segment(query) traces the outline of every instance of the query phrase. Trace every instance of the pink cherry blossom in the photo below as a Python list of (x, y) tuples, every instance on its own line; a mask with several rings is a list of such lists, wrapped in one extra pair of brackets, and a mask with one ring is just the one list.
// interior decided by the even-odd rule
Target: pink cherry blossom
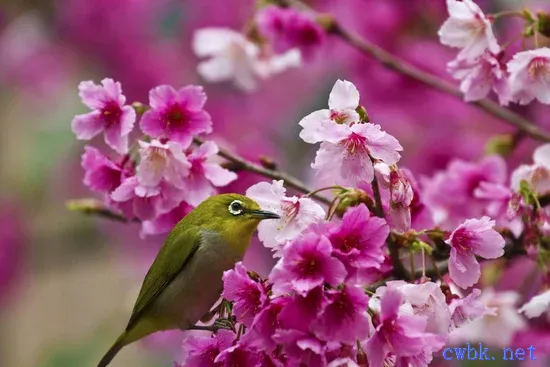
[(364, 273), (371, 269), (379, 269), (384, 260), (385, 241), (389, 233), (389, 228), (387, 224), (383, 219), (372, 216), (364, 204), (360, 204), (359, 206), (348, 209), (344, 215), (341, 222), (338, 226), (334, 226), (328, 230), (328, 237), (334, 249), (334, 255), (344, 263), (348, 271), (349, 276), (359, 283), (365, 282)]
[(289, 300), (285, 298), (275, 298), (255, 316), (252, 326), (248, 329), (246, 334), (241, 339), (241, 343), (249, 347), (269, 352), (274, 351), (278, 344), (274, 341), (273, 337), (280, 324), (278, 320), (278, 316), (284, 306)]
[(324, 219), (325, 213), (322, 207), (311, 199), (304, 197), (288, 197), (285, 195), (286, 191), (282, 180), (276, 181), (274, 180), (271, 184), (267, 182), (261, 182), (250, 187), (246, 192), (247, 196), (257, 201), (261, 208), (267, 210), (271, 211), (281, 216), (279, 220), (262, 221), (258, 227), (258, 236), (265, 246), (272, 249), (277, 250), (286, 242), (295, 238), (309, 226), (315, 223), (319, 223)]
[(181, 145), (173, 141), (168, 141), (165, 145), (155, 139), (150, 142), (139, 141), (140, 151), (140, 162), (136, 169), (136, 175), (140, 184), (149, 187), (157, 187), (163, 179), (177, 187), (182, 187), (184, 178), (188, 175), (191, 165), (187, 159)]
[(335, 128), (337, 131), (341, 124), (349, 125), (354, 122), (359, 122), (360, 118), (356, 110), (359, 105), (360, 96), (358, 90), (351, 82), (344, 80), (337, 80), (330, 93), (328, 102), (329, 108), (316, 111), (303, 118), (298, 124), (304, 129), (300, 132), (300, 136), (306, 143), (315, 143), (327, 140), (333, 136)]
[(379, 160), (389, 165), (396, 164), (400, 159), (400, 151), (404, 150), (396, 138), (381, 130), (379, 125), (364, 123), (366, 124), (339, 125), (339, 129), (334, 131), (331, 135), (326, 137), (327, 141), (322, 144), (311, 167), (317, 170), (317, 174), (322, 182), (328, 181), (339, 185), (356, 187), (361, 184), (369, 184), (374, 178), (373, 159)]
[(493, 155), (484, 158), (477, 162), (470, 162), (458, 159), (452, 160), (444, 171), (437, 172), (431, 179), (423, 179), (422, 184), (422, 200), (432, 213), (433, 222), (447, 230), (453, 230), (465, 219), (489, 214), (488, 209), (492, 200), (476, 197), (476, 191), (483, 182), (505, 185), (507, 178), (506, 162), (501, 156)]
[(465, 297), (453, 299), (449, 305), (449, 310), (451, 313), (452, 327), (457, 328), (472, 320), (478, 319), (486, 315), (495, 316), (496, 314), (496, 308), (488, 308), (479, 298), (482, 292), (478, 289), (473, 289), (472, 292)]
[(392, 355), (397, 358), (418, 356), (423, 354), (428, 346), (432, 344), (442, 344), (438, 337), (433, 334), (425, 332), (427, 322), (425, 317), (405, 314), (400, 312), (400, 307), (403, 301), (401, 293), (397, 290), (393, 289), (388, 289), (382, 296), (380, 300), (380, 315), (379, 320), (375, 322), (376, 330), (366, 344), (366, 351), (370, 366), (376, 367), (383, 366), (387, 357)]
[(283, 346), (289, 358), (286, 366), (292, 367), (309, 366), (317, 366), (322, 367), (326, 366), (327, 362), (326, 354), (337, 349), (340, 345), (334, 342), (326, 342), (314, 336), (313, 334), (296, 330), (278, 330), (274, 336), (274, 338), (279, 344)]
[(194, 208), (183, 200), (180, 204), (173, 209), (163, 214), (161, 214), (149, 220), (142, 221), (141, 228), (140, 236), (144, 237), (152, 235), (157, 235), (166, 234), (170, 232), (180, 220), (181, 220)]
[(185, 200), (191, 205), (196, 206), (204, 200), (216, 192), (213, 186), (218, 187), (225, 186), (237, 179), (237, 175), (233, 172), (226, 169), (216, 163), (215, 158), (219, 150), (218, 146), (212, 141), (206, 141), (188, 155), (187, 158), (191, 165), (189, 174), (184, 180), (183, 184)]
[(269, 5), (261, 10), (256, 16), (256, 23), (261, 34), (267, 38), (276, 52), (280, 53), (295, 48), (299, 49), (305, 59), (311, 59), (324, 40), (325, 34), (323, 30), (315, 21), (313, 15), (299, 11), (292, 7), (286, 8), (282, 8), (277, 6)]
[(513, 100), (520, 104), (527, 104), (536, 99), (542, 103), (546, 104), (550, 104), (550, 48), (539, 48), (539, 49), (523, 51), (514, 55), (513, 59), (508, 62), (507, 68), (510, 75), (510, 90)]
[(237, 87), (246, 91), (251, 91), (257, 88), (256, 78), (266, 78), (290, 68), (300, 66), (301, 62), (300, 52), (296, 50), (289, 51), (281, 55), (265, 56), (257, 45), (253, 43), (240, 33), (230, 29), (213, 27), (200, 29), (195, 32), (192, 44), (194, 53), (200, 58), (209, 58), (199, 64), (197, 68), (199, 74), (208, 82), (233, 82)]
[(454, 231), (446, 242), (451, 246), (451, 251), (449, 263), (449, 273), (451, 278), (455, 284), (462, 288), (467, 288), (477, 283), (481, 274), (480, 267), (475, 255), (488, 259), (495, 259), (505, 254), (503, 249), (505, 242), (501, 235), (493, 229), (495, 222), (488, 217), (483, 217), (480, 219), (469, 219), (465, 221)]
[(517, 332), (525, 329), (527, 325), (525, 319), (517, 312), (517, 304), (521, 296), (516, 291), (505, 291), (497, 292), (490, 288), (485, 288), (478, 300), (492, 311), (493, 316), (480, 317), (473, 320), (452, 331), (449, 335), (449, 343), (453, 344), (465, 342), (481, 342), (494, 347), (508, 347), (512, 341)]
[(267, 292), (264, 286), (250, 278), (245, 267), (240, 262), (236, 264), (234, 269), (225, 272), (223, 276), (224, 286), (222, 297), (230, 301), (234, 302), (233, 307), (233, 311), (238, 320), (246, 326), (249, 327), (252, 323), (255, 317), (267, 302)]
[(544, 292), (535, 296), (521, 307), (519, 310), (520, 313), (524, 313), (528, 318), (534, 318), (539, 316), (546, 312), (550, 321), (550, 289)]
[(149, 104), (152, 108), (145, 112), (140, 121), (140, 126), (143, 132), (148, 135), (155, 138), (159, 138), (163, 137), (179, 143), (185, 148), (190, 145), (193, 136), (212, 132), (212, 123), (210, 115), (203, 108), (207, 98), (201, 86), (187, 86), (177, 90), (170, 86), (166, 85), (162, 85), (154, 88), (149, 92)]
[(184, 363), (175, 365), (178, 367), (218, 367), (221, 365), (215, 362), (216, 357), (223, 351), (231, 347), (236, 336), (232, 331), (226, 330), (221, 330), (211, 336), (197, 337), (192, 336), (188, 337), (184, 340), (183, 347), (184, 353), (186, 356)]
[(134, 110), (131, 106), (125, 106), (126, 99), (122, 92), (120, 83), (108, 78), (101, 80), (101, 85), (97, 85), (90, 81), (84, 81), (79, 84), (79, 95), (83, 103), (94, 111), (88, 113), (75, 116), (72, 122), (72, 129), (79, 140), (88, 140), (94, 137), (103, 131), (104, 133), (105, 142), (113, 149), (121, 154), (126, 154), (128, 150), (128, 136), (133, 129), (136, 118), (136, 114)]
[(259, 354), (254, 351), (249, 349), (242, 344), (239, 343), (224, 350), (218, 355), (214, 361), (216, 364), (216, 366), (223, 367), (232, 367), (236, 366), (243, 367), (262, 367), (260, 364), (260, 358)]
[(490, 22), (478, 5), (471, 0), (447, 0), (447, 8), (449, 13), (449, 17), (444, 23), (438, 32), (441, 43), (451, 47), (460, 48), (461, 50), (458, 56), (459, 59), (474, 59), (478, 57), (487, 50), (496, 55), (500, 50)]
[(81, 164), (85, 171), (84, 184), (94, 191), (104, 193), (110, 193), (120, 185), (125, 176), (129, 174), (128, 170), (123, 168), (118, 164), (114, 162), (105, 156), (97, 149), (91, 146), (85, 146), (85, 152), (82, 156), (82, 160)]
[(307, 332), (312, 324), (323, 312), (329, 301), (323, 286), (321, 286), (309, 291), (305, 297), (295, 293), (284, 306), (278, 316), (278, 321), (283, 329), (293, 329)]
[[(448, 332), (451, 320), (451, 314), (444, 295), (439, 285), (433, 282), (427, 282), (420, 284), (409, 284), (403, 281), (391, 281), (386, 284), (387, 289), (394, 289), (399, 291), (402, 295), (404, 301), (412, 307), (413, 314), (426, 317), (427, 322), (426, 331), (441, 335), (446, 336)], [(385, 292), (379, 288), (376, 294), (382, 294)]]
[(163, 181), (156, 187), (147, 187), (140, 185), (137, 176), (131, 176), (123, 181), (121, 185), (112, 192), (110, 196), (114, 203), (118, 203), (119, 207), (128, 218), (132, 218), (136, 217), (144, 221), (151, 220), (162, 214), (167, 213), (178, 206), (182, 201), (184, 197), (184, 192), (168, 183)]
[(392, 169), (389, 176), (390, 182), (390, 209), (389, 213), (391, 217), (393, 227), (399, 231), (403, 232), (408, 231), (411, 227), (411, 211), (410, 207), (414, 198), (414, 194), (411, 182), (403, 170), (399, 169)]
[(346, 276), (346, 271), (344, 265), (337, 259), (332, 257), (332, 246), (329, 240), (324, 236), (313, 233), (307, 233), (291, 241), (283, 250), (283, 255), (270, 274), (269, 279), (273, 284), (273, 292), (276, 294), (283, 294), (293, 290), (304, 297), (311, 290), (326, 283), (330, 285), (336, 286), (342, 282)]
[(511, 180), (511, 186), (513, 190), (517, 192), (519, 190), (521, 181), (526, 180), (532, 190), (541, 195), (550, 192), (550, 144), (545, 144), (540, 146), (534, 151), (533, 158), (534, 164), (530, 165), (521, 165), (512, 173)]
[(311, 328), (315, 335), (324, 340), (333, 340), (349, 344), (353, 344), (356, 340), (366, 338), (369, 331), (369, 318), (367, 312), (368, 301), (369, 299), (362, 288), (354, 286), (346, 285), (340, 290), (333, 290), (327, 291), (329, 302), (320, 316), (312, 325)]
[(498, 58), (493, 54), (487, 51), (481, 55), (473, 59), (456, 59), (448, 64), (448, 69), (455, 79), (461, 80), (460, 89), (464, 96), (466, 102), (476, 101), (484, 98), (488, 96), (492, 89), (496, 92), (502, 105), (507, 105), (510, 99), (510, 94), (508, 81), (506, 73)]

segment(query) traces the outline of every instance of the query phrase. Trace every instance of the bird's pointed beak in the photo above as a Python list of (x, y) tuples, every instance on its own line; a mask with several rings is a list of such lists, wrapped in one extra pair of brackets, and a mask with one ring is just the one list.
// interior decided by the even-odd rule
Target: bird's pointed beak
[(262, 220), (265, 219), (280, 219), (280, 216), (277, 214), (269, 211), (261, 210), (250, 210), (249, 213), (253, 218), (257, 218)]

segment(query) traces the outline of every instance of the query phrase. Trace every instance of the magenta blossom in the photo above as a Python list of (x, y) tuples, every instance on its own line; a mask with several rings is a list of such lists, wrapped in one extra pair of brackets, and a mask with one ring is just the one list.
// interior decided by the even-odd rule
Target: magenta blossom
[(255, 316), (259, 313), (268, 300), (266, 289), (263, 285), (251, 279), (247, 273), (246, 269), (241, 262), (236, 264), (234, 269), (225, 272), (223, 276), (224, 287), (222, 297), (230, 301), (234, 301), (233, 311), (238, 320), (246, 326), (251, 326)]
[(290, 299), (283, 307), (278, 317), (280, 324), (283, 329), (293, 329), (303, 331), (308, 331), (312, 322), (318, 318), (324, 310), (329, 302), (322, 285), (308, 292), (306, 296), (302, 296), (298, 294), (294, 294)]
[(270, 5), (262, 9), (256, 16), (256, 23), (261, 34), (267, 38), (277, 53), (284, 52), (297, 47), (301, 52), (305, 59), (310, 59), (322, 44), (325, 38), (325, 34), (322, 28), (316, 22), (313, 16), (307, 13), (299, 11), (292, 7), (284, 8)]
[(376, 329), (374, 333), (368, 341), (366, 347), (366, 351), (370, 366), (375, 367), (382, 367), (387, 357), (392, 356), (398, 358), (419, 356), (425, 353), (427, 347), (437, 342), (442, 344), (440, 338), (430, 333), (425, 332), (427, 322), (424, 317), (404, 314), (400, 313), (399, 310), (402, 303), (402, 296), (399, 291), (392, 289), (388, 289), (381, 298), (380, 303), (380, 314), (379, 321), (375, 323)]
[(273, 340), (273, 336), (281, 324), (278, 320), (278, 316), (284, 305), (289, 301), (284, 298), (275, 298), (255, 316), (252, 326), (247, 331), (241, 339), (241, 343), (249, 347), (270, 352), (274, 350), (277, 346), (276, 342)]
[(389, 228), (385, 220), (372, 216), (367, 208), (363, 203), (358, 206), (351, 208), (345, 213), (341, 222), (338, 226), (332, 227), (328, 232), (328, 237), (334, 249), (334, 255), (344, 263), (348, 271), (350, 277), (355, 277), (358, 282), (362, 283), (363, 280), (361, 274), (369, 269), (379, 269), (384, 261), (384, 254), (385, 242), (389, 232)]
[(126, 99), (122, 92), (121, 86), (119, 82), (115, 82), (111, 79), (107, 78), (101, 81), (101, 85), (97, 85), (90, 81), (84, 81), (79, 84), (79, 95), (83, 103), (94, 111), (84, 114), (75, 116), (72, 122), (72, 129), (79, 140), (88, 140), (94, 137), (103, 131), (104, 133), (105, 142), (113, 149), (121, 154), (126, 154), (128, 150), (128, 136), (133, 129), (136, 118), (136, 114), (134, 110), (131, 106), (124, 106)]
[[(324, 219), (325, 213), (322, 207), (310, 198), (293, 196), (288, 198), (285, 194), (286, 192), (282, 180), (276, 181), (274, 180), (271, 184), (267, 182), (261, 182), (252, 186), (246, 191), (246, 195), (258, 202), (261, 208), (267, 210), (271, 211), (281, 216), (279, 220), (262, 221), (258, 227), (258, 237), (266, 247), (279, 251), (284, 243), (295, 238), (303, 232), (306, 228), (315, 223), (319, 223)], [(275, 255), (281, 255), (277, 251)]]
[(503, 249), (505, 242), (501, 235), (493, 229), (495, 222), (488, 217), (483, 217), (480, 219), (469, 219), (465, 221), (454, 231), (446, 242), (451, 246), (451, 251), (449, 263), (449, 274), (454, 283), (460, 287), (465, 289), (477, 283), (481, 274), (480, 267), (475, 255), (488, 259), (495, 259), (505, 254)]
[(340, 290), (333, 290), (327, 291), (329, 302), (324, 311), (317, 320), (313, 323), (311, 328), (315, 335), (324, 340), (333, 340), (349, 344), (353, 344), (356, 340), (366, 338), (369, 332), (369, 318), (367, 313), (368, 303), (369, 299), (362, 288), (346, 285)]
[(136, 175), (140, 184), (149, 187), (157, 187), (163, 179), (175, 186), (181, 188), (184, 184), (184, 178), (189, 175), (189, 171), (191, 166), (180, 145), (173, 141), (168, 141), (165, 145), (157, 140), (153, 140), (149, 143), (143, 141), (139, 141), (140, 149), (140, 161), (136, 169)]
[(183, 183), (185, 200), (191, 205), (196, 206), (204, 200), (215, 193), (215, 189), (211, 185), (218, 187), (224, 186), (237, 179), (237, 175), (221, 166), (215, 162), (215, 158), (219, 150), (218, 146), (214, 142), (206, 141), (200, 146), (192, 151), (187, 158), (191, 165), (189, 174), (185, 179)]
[(262, 367), (260, 364), (260, 355), (254, 351), (251, 350), (242, 344), (239, 343), (224, 350), (217, 356), (215, 360), (216, 366), (223, 367), (233, 367), (237, 366), (242, 367)]
[(288, 356), (288, 362), (284, 365), (290, 367), (311, 366), (316, 366), (323, 367), (327, 365), (327, 359), (326, 354), (339, 348), (339, 343), (322, 341), (310, 333), (296, 330), (278, 330), (273, 339), (278, 343), (284, 346), (284, 350)]
[(550, 89), (549, 85), (550, 67), (550, 48), (540, 48), (538, 49), (525, 51), (515, 54), (512, 60), (507, 65), (510, 76), (510, 86), (513, 100), (520, 104), (528, 104), (536, 98), (542, 103), (546, 104), (550, 104)]
[(120, 185), (125, 176), (129, 174), (128, 169), (124, 169), (118, 164), (112, 161), (101, 153), (99, 150), (91, 146), (85, 146), (85, 152), (82, 156), (81, 164), (85, 171), (84, 184), (91, 189), (97, 192), (106, 193), (110, 193)]
[(326, 136), (326, 141), (321, 144), (312, 167), (317, 170), (317, 174), (323, 182), (331, 182), (345, 186), (357, 186), (361, 184), (369, 184), (374, 178), (373, 158), (389, 165), (396, 164), (400, 159), (400, 153), (403, 149), (396, 138), (381, 130), (381, 126), (370, 123), (363, 124), (341, 125), (336, 129)]
[(190, 146), (193, 136), (212, 132), (212, 123), (210, 115), (203, 108), (207, 98), (201, 86), (187, 86), (177, 90), (170, 86), (166, 85), (161, 85), (152, 89), (149, 94), (149, 103), (152, 109), (145, 112), (140, 121), (140, 126), (143, 132), (148, 135), (155, 138), (159, 138), (163, 137), (179, 143), (184, 147)]
[(334, 130), (344, 129), (338, 125), (349, 125), (352, 123), (360, 121), (360, 117), (356, 110), (359, 105), (360, 97), (359, 92), (353, 83), (345, 80), (337, 80), (330, 93), (328, 103), (329, 109), (324, 109), (316, 111), (303, 118), (298, 124), (304, 129), (300, 133), (300, 138), (308, 143), (316, 143), (324, 141), (330, 138), (334, 134)]
[(185, 339), (183, 346), (184, 353), (186, 356), (184, 363), (175, 365), (178, 367), (218, 367), (221, 365), (216, 362), (214, 362), (219, 354), (226, 349), (231, 347), (236, 336), (234, 333), (228, 330), (221, 330), (217, 333), (207, 337), (193, 337), (191, 336)]
[(121, 185), (111, 193), (110, 197), (119, 207), (128, 218), (138, 218), (144, 221), (151, 220), (162, 214), (167, 213), (179, 205), (183, 199), (184, 195), (183, 191), (163, 181), (158, 187), (151, 188), (140, 185), (136, 176), (131, 176), (123, 181)]
[(311, 233), (307, 233), (289, 243), (283, 250), (283, 256), (276, 265), (270, 274), (269, 279), (273, 284), (273, 290), (275, 294), (283, 294), (293, 290), (304, 296), (311, 290), (326, 283), (335, 286), (341, 283), (346, 278), (346, 271), (344, 265), (337, 259), (331, 256), (332, 250), (332, 246), (329, 240), (324, 236)]

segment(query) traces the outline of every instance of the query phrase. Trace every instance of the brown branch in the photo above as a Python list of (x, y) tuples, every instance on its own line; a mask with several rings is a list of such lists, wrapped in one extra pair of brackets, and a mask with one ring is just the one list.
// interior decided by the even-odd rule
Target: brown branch
[[(218, 155), (235, 165), (232, 167), (239, 169), (258, 174), (259, 175), (276, 180), (284, 180), (285, 185), (307, 195), (311, 190), (306, 185), (296, 178), (285, 172), (279, 170), (266, 168), (254, 163), (250, 162), (239, 156), (220, 147)], [(330, 204), (332, 201), (317, 193), (310, 195), (310, 196), (326, 204)], [(204, 142), (201, 138), (195, 137), (194, 139), (194, 143), (199, 145)]]
[(66, 206), (68, 210), (82, 213), (86, 215), (90, 215), (102, 217), (119, 222), (126, 223), (135, 222), (139, 220), (135, 219), (129, 219), (120, 214), (113, 211), (100, 202), (94, 199), (84, 198), (86, 199), (80, 199), (70, 200), (66, 202)]
[[(382, 65), (445, 93), (463, 100), (463, 93), (448, 82), (430, 73), (426, 72), (403, 60), (395, 56), (378, 46), (366, 40), (355, 33), (349, 31), (342, 27), (334, 18), (326, 16), (319, 15), (321, 21), (329, 33), (331, 33), (340, 38), (362, 53), (372, 57), (379, 61)], [(488, 99), (484, 99), (476, 102), (472, 102), (473, 105), (498, 118), (510, 125), (514, 126), (529, 136), (540, 141), (550, 142), (550, 133), (545, 132), (538, 128), (534, 123)], [(315, 12), (312, 8), (298, 0), (278, 0), (278, 3), (283, 6), (294, 6), (308, 11)]]

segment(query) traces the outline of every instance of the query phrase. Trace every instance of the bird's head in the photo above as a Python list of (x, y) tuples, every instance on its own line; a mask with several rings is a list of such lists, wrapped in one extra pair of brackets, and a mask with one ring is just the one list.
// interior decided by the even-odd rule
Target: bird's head
[(242, 246), (245, 242), (247, 247), (252, 235), (261, 221), (268, 219), (280, 219), (279, 215), (270, 211), (262, 210), (257, 202), (245, 196), (237, 194), (221, 194), (210, 197), (204, 201), (189, 214), (195, 216), (193, 222), (209, 229), (216, 231), (229, 241)]

